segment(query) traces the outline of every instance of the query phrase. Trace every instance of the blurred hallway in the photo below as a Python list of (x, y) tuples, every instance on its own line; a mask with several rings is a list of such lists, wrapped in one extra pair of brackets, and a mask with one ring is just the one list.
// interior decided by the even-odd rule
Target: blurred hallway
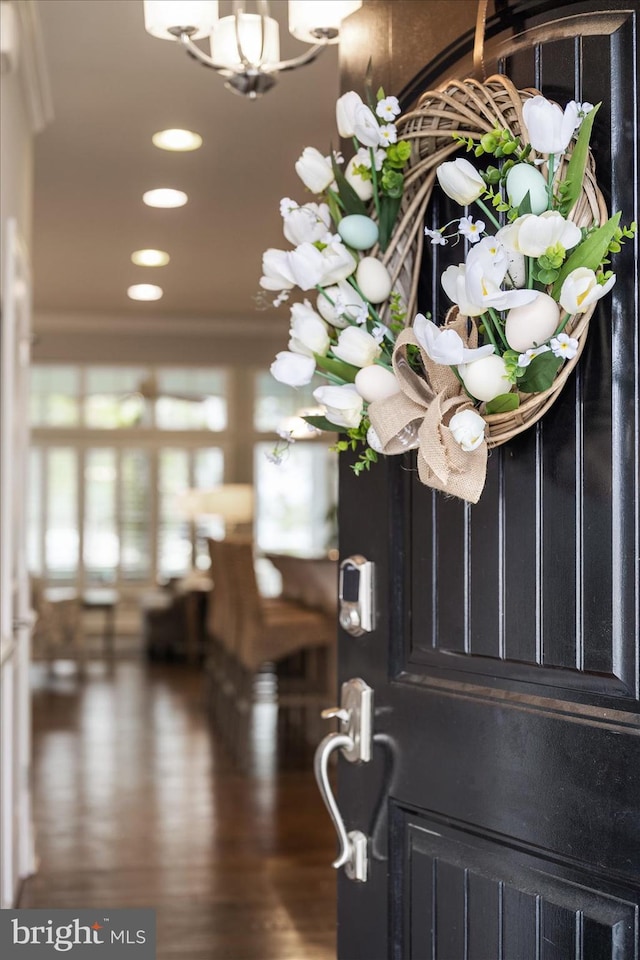
[(48, 676), (43, 665), (34, 666), (34, 745), (35, 811), (39, 872), (24, 884), (20, 907), (107, 907), (152, 906), (157, 910), (158, 960), (333, 960), (335, 953), (334, 835), (313, 779), (310, 759), (278, 748), (272, 704), (257, 705), (246, 772), (235, 771), (210, 730), (203, 705), (201, 672), (183, 665), (152, 666), (136, 661), (120, 661), (112, 668), (94, 660), (83, 682), (72, 673)]

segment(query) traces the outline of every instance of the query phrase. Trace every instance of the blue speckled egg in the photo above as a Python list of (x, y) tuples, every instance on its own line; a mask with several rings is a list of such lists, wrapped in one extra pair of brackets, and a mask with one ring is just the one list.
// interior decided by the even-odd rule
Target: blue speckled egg
[(379, 232), (377, 224), (369, 217), (362, 215), (355, 214), (346, 216), (340, 221), (337, 228), (338, 232), (345, 244), (357, 250), (365, 250), (374, 246), (378, 239)]

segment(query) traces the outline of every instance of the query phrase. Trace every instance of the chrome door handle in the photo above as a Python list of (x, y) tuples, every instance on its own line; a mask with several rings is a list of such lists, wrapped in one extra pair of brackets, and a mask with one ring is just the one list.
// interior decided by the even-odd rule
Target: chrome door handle
[(332, 865), (336, 869), (344, 865), (346, 875), (351, 879), (363, 882), (367, 881), (368, 863), (368, 841), (366, 835), (359, 830), (347, 831), (329, 781), (328, 766), (330, 756), (336, 750), (341, 749), (344, 757), (351, 762), (368, 762), (371, 757), (373, 702), (373, 691), (360, 677), (348, 681), (342, 685), (341, 706), (322, 711), (323, 718), (339, 718), (342, 731), (328, 734), (319, 745), (314, 756), (314, 771), (321, 795), (336, 829), (339, 845), (339, 853)]

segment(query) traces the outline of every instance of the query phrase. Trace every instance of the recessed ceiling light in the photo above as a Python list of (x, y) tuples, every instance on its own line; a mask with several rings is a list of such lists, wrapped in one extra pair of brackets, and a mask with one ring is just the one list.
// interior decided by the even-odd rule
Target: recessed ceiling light
[(171, 188), (160, 188), (145, 192), (143, 195), (143, 201), (147, 206), (162, 208), (169, 208), (180, 207), (186, 204), (188, 199), (187, 194), (182, 191)]
[(152, 137), (153, 144), (160, 149), (172, 151), (192, 151), (201, 147), (203, 141), (201, 136), (194, 132), (183, 129), (168, 129), (155, 133)]
[(157, 267), (166, 265), (170, 261), (170, 257), (167, 252), (155, 249), (142, 249), (133, 252), (131, 255), (132, 262), (137, 265), (151, 267)]
[(159, 300), (163, 295), (163, 291), (161, 287), (151, 284), (137, 284), (130, 286), (127, 290), (127, 294), (132, 300), (149, 301)]

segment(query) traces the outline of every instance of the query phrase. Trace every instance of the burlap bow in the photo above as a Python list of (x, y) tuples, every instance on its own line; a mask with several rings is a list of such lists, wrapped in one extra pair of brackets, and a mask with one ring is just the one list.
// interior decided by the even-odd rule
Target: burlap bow
[[(454, 414), (474, 406), (450, 366), (434, 363), (418, 343), (412, 328), (407, 328), (398, 337), (393, 356), (393, 368), (402, 391), (388, 399), (372, 402), (368, 409), (371, 424), (378, 435), (385, 455), (401, 454), (409, 448), (402, 438), (403, 431), (412, 427), (417, 430), (419, 479), (426, 485), (473, 503), (477, 503), (484, 487), (486, 477), (487, 445), (484, 441), (475, 451), (465, 452), (454, 439), (448, 425)], [(447, 328), (455, 330), (470, 348), (477, 347), (477, 331), (474, 324), (469, 335), (467, 319), (458, 315), (456, 308), (447, 317)], [(412, 370), (407, 359), (407, 347), (411, 344), (419, 347), (426, 378)]]

